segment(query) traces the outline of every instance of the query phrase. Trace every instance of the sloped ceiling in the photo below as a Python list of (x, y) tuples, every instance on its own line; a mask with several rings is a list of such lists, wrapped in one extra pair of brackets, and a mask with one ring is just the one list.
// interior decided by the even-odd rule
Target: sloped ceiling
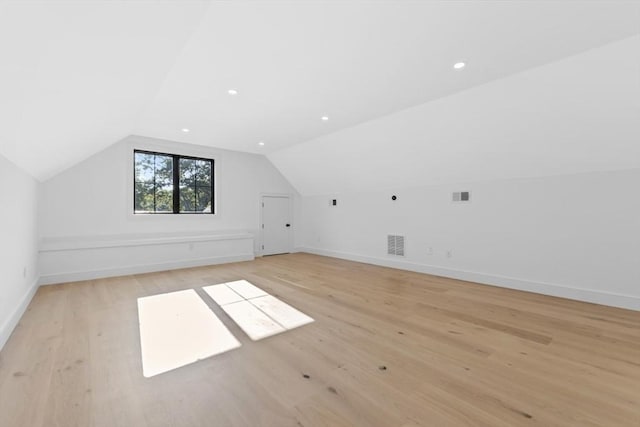
[(268, 156), (302, 195), (320, 195), (446, 184), (456, 188), (456, 184), (487, 180), (534, 177), (640, 168), (640, 36), (635, 36), (552, 63), (498, 80), (278, 151)]
[[(639, 30), (639, 2), (599, 1), (511, 2), (317, 1), (208, 2), (200, 1), (54, 1), (0, 1), (0, 153), (40, 179), (46, 179), (131, 133), (178, 141), (276, 155), (278, 151), (411, 107), (444, 97), (637, 34)], [(469, 64), (464, 70), (454, 71), (451, 65), (460, 60)], [(232, 97), (226, 92), (233, 87), (240, 93)], [(330, 121), (319, 120), (325, 114)]]
[(39, 179), (46, 179), (114, 143), (131, 133), (140, 114), (157, 93), (180, 51), (206, 12), (208, 2), (89, 1), (0, 1), (0, 153)]

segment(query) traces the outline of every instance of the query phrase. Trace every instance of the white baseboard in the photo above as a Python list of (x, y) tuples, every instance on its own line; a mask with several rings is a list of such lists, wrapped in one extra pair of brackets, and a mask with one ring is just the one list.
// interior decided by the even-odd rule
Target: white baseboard
[(496, 275), (460, 270), (405, 261), (373, 257), (350, 253), (334, 251), (308, 247), (298, 247), (296, 251), (332, 257), (381, 266), (428, 274), (512, 289), (592, 303), (640, 311), (640, 297), (628, 295), (605, 292), (597, 290), (576, 288), (562, 285), (538, 282)]
[(37, 290), (39, 286), (38, 283), (40, 279), (36, 278), (19, 303), (13, 312), (4, 322), (0, 327), (0, 351), (6, 343), (25, 312)]
[(52, 274), (41, 275), (38, 285), (47, 285), (64, 283), (102, 278), (128, 275), (195, 267), (253, 260), (255, 255), (251, 254), (239, 254), (228, 256), (220, 256), (183, 260), (152, 264), (144, 264), (124, 267), (103, 269), (99, 270), (78, 271)]

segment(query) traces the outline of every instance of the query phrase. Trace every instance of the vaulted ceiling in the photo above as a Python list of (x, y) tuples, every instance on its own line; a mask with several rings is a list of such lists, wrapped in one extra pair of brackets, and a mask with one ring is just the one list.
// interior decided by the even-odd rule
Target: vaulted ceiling
[[(476, 2), (394, 1), (273, 1), (251, 2), (160, 1), (0, 1), (0, 153), (43, 181), (131, 133), (216, 147), (268, 154), (411, 107), (448, 96), (502, 78), (636, 35), (640, 32), (640, 3), (633, 1)], [(462, 71), (451, 68), (459, 60), (468, 64)]]

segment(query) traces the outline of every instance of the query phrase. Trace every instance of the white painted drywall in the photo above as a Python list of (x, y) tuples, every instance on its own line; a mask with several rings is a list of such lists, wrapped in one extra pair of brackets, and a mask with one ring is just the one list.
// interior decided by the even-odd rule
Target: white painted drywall
[[(587, 172), (640, 168), (640, 35), (511, 76), (279, 151), (268, 156), (303, 196), (346, 192), (373, 191), (377, 189), (446, 184), (455, 182), (559, 175)], [(473, 73), (473, 63), (460, 72)]]
[[(250, 152), (270, 152), (429, 101), (524, 70), (637, 34), (640, 3), (626, 1), (395, 1), (245, 1), (213, 2), (185, 46), (155, 97), (142, 112), (132, 133)], [(461, 59), (469, 64), (461, 73), (451, 67)], [(226, 92), (231, 86), (239, 90), (239, 96), (229, 97)], [(180, 131), (184, 126), (198, 130), (187, 134)], [(260, 148), (256, 142), (263, 139), (268, 143)], [(328, 122), (319, 119), (325, 114), (331, 118)]]
[(75, 281), (192, 267), (253, 260), (254, 256), (254, 238), (252, 234), (244, 232), (209, 233), (200, 232), (196, 233), (156, 233), (148, 235), (139, 235), (79, 238), (47, 239), (41, 242), (39, 261), (41, 285), (63, 283)]
[[(370, 192), (347, 193), (327, 196), (302, 197), (301, 250), (412, 270), (623, 307), (640, 309), (640, 199), (637, 195), (640, 181), (640, 169), (624, 171), (587, 173), (568, 176), (494, 181)], [(397, 257), (386, 255), (386, 234), (397, 234), (406, 236), (406, 257)], [(453, 191), (471, 191), (471, 203), (453, 203), (450, 196)], [(330, 197), (339, 200), (336, 207), (328, 206)], [(393, 194), (397, 195), (397, 201), (390, 200)]]
[(0, 210), (0, 273), (2, 277), (0, 281), (0, 350), (9, 337), (35, 292), (38, 275), (37, 264), (38, 246), (37, 223), (37, 205), (39, 186), (35, 179), (0, 155), (0, 192), (3, 198), (3, 206)]
[[(589, 301), (640, 309), (640, 276), (636, 265), (640, 257), (640, 204), (636, 196), (640, 173), (640, 36), (636, 36), (366, 123), (285, 149), (268, 156), (303, 196), (298, 207), (302, 219), (294, 242), (302, 250)], [(386, 256), (386, 234), (401, 234), (407, 237), (407, 257), (399, 259)], [(465, 205), (451, 204), (451, 191), (472, 190), (472, 203)], [(338, 207), (329, 207), (330, 198), (338, 198)], [(394, 192), (400, 197), (395, 203), (390, 198)], [(463, 72), (474, 72), (470, 64)]]
[(196, 0), (175, 2), (123, 1), (0, 1), (0, 49), (2, 60), (0, 71), (0, 115), (0, 153), (40, 180), (49, 178), (131, 133), (138, 116), (155, 96), (186, 43), (211, 2)]
[[(130, 136), (55, 177), (43, 183), (42, 200), (39, 213), (41, 235), (44, 242), (76, 242), (84, 246), (88, 240), (99, 246), (104, 239), (128, 240), (144, 240), (154, 236), (190, 236), (247, 232), (254, 236), (253, 251), (259, 255), (260, 196), (265, 193), (290, 194), (294, 200), (298, 194), (265, 156), (217, 149), (137, 136)], [(215, 175), (217, 198), (217, 215), (133, 215), (132, 210), (133, 199), (132, 176), (133, 165), (132, 154), (135, 148), (211, 158), (215, 159)], [(247, 256), (243, 247), (242, 253), (231, 252), (231, 248), (238, 243), (231, 238), (229, 256)], [(101, 270), (121, 268), (123, 264), (114, 259), (114, 266), (100, 266)], [(218, 257), (224, 255), (224, 249), (218, 245), (210, 255)], [(183, 259), (184, 253), (181, 246), (175, 259)], [(202, 258), (204, 254), (194, 250), (191, 256)], [(162, 259), (167, 258), (167, 253), (162, 253)]]
[[(378, 117), (637, 33), (640, 5), (635, 1), (475, 1), (212, 1), (208, 0), (168, 1), (95, 1), (12, 0), (0, 2), (0, 118), (0, 153), (42, 181), (49, 178), (131, 133), (256, 153), (267, 152)], [(451, 66), (459, 60), (468, 61), (471, 73), (453, 73)], [(238, 88), (240, 96), (229, 98), (227, 89)], [(327, 123), (319, 118), (326, 113), (332, 117)], [(183, 126), (195, 130), (187, 134), (180, 131)], [(258, 147), (257, 140), (266, 140), (266, 146)]]

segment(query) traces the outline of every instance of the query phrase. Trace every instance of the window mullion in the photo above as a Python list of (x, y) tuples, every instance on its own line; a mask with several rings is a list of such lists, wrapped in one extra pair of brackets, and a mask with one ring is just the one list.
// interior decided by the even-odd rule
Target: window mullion
[(154, 171), (153, 178), (153, 203), (154, 213), (157, 213), (156, 198), (156, 194), (157, 190), (156, 183), (156, 155), (154, 155), (153, 158), (153, 173)]
[(193, 161), (193, 181), (194, 185), (193, 206), (193, 212), (197, 212), (197, 183), (197, 179), (198, 165), (197, 161)]
[(210, 166), (210, 198), (211, 214), (215, 214), (214, 191), (215, 186), (214, 179), (214, 162), (213, 160), (209, 160)]
[(174, 155), (173, 158), (173, 213), (177, 215), (180, 211), (180, 201), (179, 180), (180, 171), (179, 168), (179, 156)]

